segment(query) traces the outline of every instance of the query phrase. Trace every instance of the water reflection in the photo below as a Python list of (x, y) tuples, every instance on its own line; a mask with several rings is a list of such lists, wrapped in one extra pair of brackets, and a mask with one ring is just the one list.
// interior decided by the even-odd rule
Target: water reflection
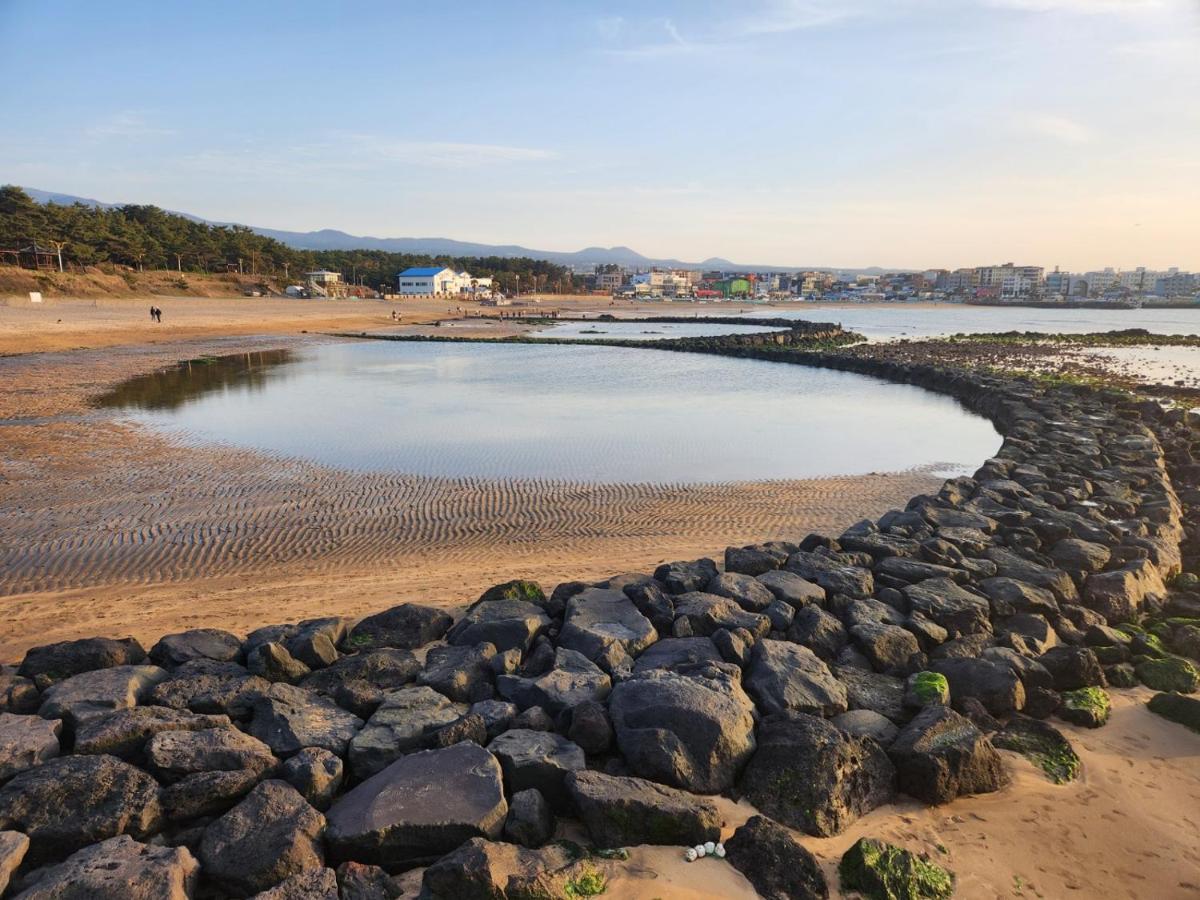
[(272, 370), (295, 360), (296, 355), (292, 350), (283, 349), (217, 357), (208, 356), (181, 362), (171, 368), (130, 379), (96, 399), (100, 407), (149, 410), (174, 410), (207, 394), (234, 389), (256, 392), (264, 390)]

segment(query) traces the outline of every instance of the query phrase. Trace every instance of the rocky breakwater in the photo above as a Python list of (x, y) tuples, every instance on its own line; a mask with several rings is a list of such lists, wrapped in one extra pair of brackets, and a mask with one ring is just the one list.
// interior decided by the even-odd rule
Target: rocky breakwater
[[(423, 898), (574, 897), (599, 894), (622, 862), (610, 849), (636, 844), (699, 845), (719, 840), (724, 822), (712, 794), (744, 798), (762, 812), (732, 834), (725, 855), (764, 896), (825, 897), (828, 889), (819, 866), (795, 835), (832, 836), (901, 793), (933, 805), (1003, 787), (1007, 773), (997, 745), (1027, 754), (1057, 781), (1073, 777), (1079, 763), (1052, 719), (1103, 726), (1109, 684), (1168, 684), (1183, 701), (1195, 687), (1197, 580), (1176, 578), (1193, 532), (1190, 481), (1181, 503), (1170, 473), (1191, 474), (1194, 427), (1184, 414), (1090, 390), (1051, 389), (997, 377), (841, 356), (825, 363), (944, 390), (993, 419), (1005, 437), (1001, 450), (975, 473), (846, 532), (727, 549), (723, 560), (681, 561), (595, 583), (567, 582), (549, 592), (524, 580), (495, 586), (456, 619), (424, 604), (403, 604), (358, 621), (330, 618), (265, 627), (245, 637), (207, 628), (164, 637), (147, 652), (135, 640), (94, 638), (35, 648), (0, 679), (0, 895), (24, 898), (367, 898), (399, 896), (395, 874), (423, 866)], [(951, 878), (931, 863), (879, 842), (862, 841), (843, 860), (843, 878), (856, 887), (911, 878), (925, 887), (906, 896), (949, 896)], [(577, 822), (591, 846), (554, 840), (567, 820)]]

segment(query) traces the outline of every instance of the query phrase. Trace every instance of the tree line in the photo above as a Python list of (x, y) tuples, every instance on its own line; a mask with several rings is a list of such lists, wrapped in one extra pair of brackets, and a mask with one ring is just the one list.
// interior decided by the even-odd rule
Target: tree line
[(63, 265), (76, 268), (109, 264), (137, 269), (166, 269), (184, 272), (224, 272), (231, 269), (255, 276), (298, 282), (305, 271), (325, 269), (341, 272), (346, 280), (371, 287), (394, 286), (396, 273), (411, 266), (442, 265), (476, 275), (493, 277), (502, 289), (570, 292), (575, 286), (568, 268), (532, 258), (430, 256), (374, 250), (299, 250), (238, 225), (212, 225), (146, 205), (126, 205), (112, 208), (37, 203), (18, 186), (0, 186), (0, 250), (19, 250), (34, 244), (51, 249), (61, 241)]

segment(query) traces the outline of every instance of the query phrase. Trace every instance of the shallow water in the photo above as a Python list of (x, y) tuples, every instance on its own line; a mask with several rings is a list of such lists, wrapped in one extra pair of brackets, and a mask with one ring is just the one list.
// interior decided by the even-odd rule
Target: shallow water
[(564, 338), (584, 340), (610, 339), (651, 341), (689, 337), (699, 337), (770, 332), (778, 329), (748, 324), (723, 325), (706, 323), (639, 323), (600, 321), (568, 322), (530, 333), (531, 338)]
[(270, 358), (254, 354), (134, 379), (105, 401), (135, 419), (190, 441), (224, 443), (349, 469), (445, 477), (557, 479), (585, 482), (697, 483), (804, 478), (933, 467), (948, 473), (972, 470), (1001, 443), (991, 424), (943, 396), (858, 375), (784, 364), (664, 351), (609, 347), (377, 342), (326, 344)]
[[(1033, 331), (1051, 333), (1082, 333), (1138, 328), (1159, 334), (1200, 334), (1200, 307), (1180, 309), (1071, 309), (1059, 310), (1016, 307), (992, 307), (955, 304), (910, 304), (894, 303), (850, 305), (797, 304), (793, 307), (753, 309), (745, 314), (750, 322), (755, 317), (799, 318), (813, 321), (838, 323), (873, 340), (931, 337), (959, 333), (980, 333), (1014, 331)], [(705, 307), (708, 315), (721, 315), (719, 304)]]

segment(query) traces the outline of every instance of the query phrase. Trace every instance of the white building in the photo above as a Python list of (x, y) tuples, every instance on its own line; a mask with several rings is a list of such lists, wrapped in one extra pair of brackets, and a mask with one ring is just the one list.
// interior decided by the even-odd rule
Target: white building
[(412, 267), (398, 274), (397, 283), (399, 293), (403, 295), (420, 295), (457, 296), (463, 294), (490, 293), (492, 288), (492, 279), (488, 277), (473, 277), (467, 272), (457, 272), (447, 267)]

